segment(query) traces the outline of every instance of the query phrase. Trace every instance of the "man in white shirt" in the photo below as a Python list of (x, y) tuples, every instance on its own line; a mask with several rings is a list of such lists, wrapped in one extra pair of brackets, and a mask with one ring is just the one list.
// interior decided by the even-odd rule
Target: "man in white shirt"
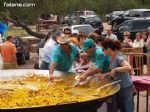
[(107, 34), (106, 38), (110, 38), (114, 40), (118, 40), (117, 36), (112, 33), (112, 28), (108, 28), (107, 30)]
[(49, 64), (50, 66), (52, 52), (57, 45), (58, 44), (56, 39), (59, 34), (53, 34), (46, 42), (43, 49), (42, 62), (40, 66), (40, 69), (49, 70)]

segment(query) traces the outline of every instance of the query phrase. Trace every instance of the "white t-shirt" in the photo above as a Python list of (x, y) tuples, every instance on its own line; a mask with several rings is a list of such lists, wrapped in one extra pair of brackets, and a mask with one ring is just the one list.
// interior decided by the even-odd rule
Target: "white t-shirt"
[(110, 38), (114, 40), (118, 40), (117, 36), (113, 34), (109, 35), (107, 35), (106, 38)]
[(140, 48), (144, 47), (144, 40), (143, 39), (139, 40), (135, 39), (133, 43), (133, 47), (136, 48)]
[(42, 60), (48, 63), (50, 63), (51, 59), (52, 52), (57, 45), (57, 44), (53, 39), (49, 39), (49, 41), (48, 39), (43, 48), (43, 53)]

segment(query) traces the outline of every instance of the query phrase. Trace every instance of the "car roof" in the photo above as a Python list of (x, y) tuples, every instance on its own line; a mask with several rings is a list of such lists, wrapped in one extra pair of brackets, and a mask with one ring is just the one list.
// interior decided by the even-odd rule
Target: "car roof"
[(81, 25), (75, 25), (67, 26), (59, 27), (58, 30), (64, 30), (66, 28), (70, 28), (71, 30), (71, 27), (77, 27), (88, 26), (92, 27), (94, 29), (90, 24), (83, 24)]
[(128, 9), (130, 10), (126, 10), (129, 11), (150, 11), (150, 9)]
[(124, 11), (118, 10), (119, 11), (114, 11), (110, 13), (124, 13)]
[(95, 17), (99, 17), (96, 15), (84, 15), (79, 17), (84, 18), (89, 18), (92, 17), (90, 18)]
[(135, 18), (131, 20), (127, 20), (129, 21), (133, 21), (144, 20), (150, 20), (150, 17), (145, 17), (147, 18)]
[(70, 27), (76, 27), (85, 26), (89, 26), (93, 27), (91, 25), (87, 24), (83, 24), (81, 25), (73, 25)]
[(122, 10), (114, 10), (116, 11), (111, 11), (114, 12), (125, 12)]

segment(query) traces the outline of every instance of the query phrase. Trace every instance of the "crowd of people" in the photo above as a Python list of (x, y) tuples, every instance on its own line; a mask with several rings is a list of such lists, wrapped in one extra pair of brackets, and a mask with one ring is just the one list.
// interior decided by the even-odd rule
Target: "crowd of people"
[(134, 87), (129, 75), (132, 70), (131, 66), (126, 60), (121, 52), (121, 48), (140, 48), (145, 49), (145, 53), (149, 52), (150, 31), (150, 27), (149, 27), (147, 32), (140, 33), (140, 32), (136, 34), (135, 40), (133, 42), (130, 38), (130, 32), (124, 32), (124, 39), (122, 43), (118, 40), (117, 36), (113, 34), (111, 29), (107, 29), (107, 35), (103, 36), (100, 35), (95, 32), (90, 34), (86, 35), (81, 32), (78, 34), (71, 34), (71, 30), (69, 29), (65, 29), (63, 33), (65, 34), (59, 36), (58, 40), (57, 37), (59, 35), (51, 35), (57, 38), (56, 39), (55, 42), (57, 43), (57, 47), (53, 50), (48, 52), (50, 52), (51, 56), (51, 60), (48, 68), (40, 68), (43, 69), (49, 69), (50, 75), (50, 80), (53, 80), (54, 78), (53, 74), (54, 70), (64, 71), (66, 72), (70, 70), (73, 65), (74, 60), (75, 61), (84, 65), (90, 65), (90, 63), (94, 63), (94, 67), (92, 66), (88, 66), (88, 69), (85, 70), (80, 73), (80, 82), (84, 81), (90, 76), (96, 75), (100, 80), (104, 78), (108, 78), (109, 77), (116, 81), (117, 80), (121, 80), (120, 84), (121, 88), (119, 92), (112, 98), (111, 103), (109, 101), (108, 106), (108, 112), (117, 112), (118, 108), (119, 108), (121, 112), (133, 112), (134, 108), (133, 98), (132, 94), (135, 88)]
[[(122, 43), (118, 40), (117, 36), (113, 34), (111, 28), (107, 30), (107, 35), (103, 36), (99, 35), (96, 31), (87, 35), (86, 35), (81, 32), (72, 34), (70, 29), (67, 28), (62, 32), (56, 30), (46, 42), (43, 48), (44, 54), (43, 52), (42, 62), (39, 69), (49, 70), (50, 77), (49, 79), (51, 82), (54, 78), (54, 71), (56, 70), (66, 72), (70, 71), (73, 66), (75, 67), (76, 63), (82, 65), (89, 65), (88, 68), (83, 71), (80, 71), (80, 82), (84, 81), (90, 76), (96, 75), (100, 80), (104, 78), (109, 78), (114, 81), (121, 80), (120, 84), (121, 88), (119, 92), (112, 98), (111, 102), (108, 103), (108, 112), (117, 112), (118, 108), (119, 108), (121, 112), (133, 112), (134, 109), (132, 92), (134, 87), (129, 74), (132, 69), (131, 65), (128, 63), (121, 52), (121, 48), (140, 48), (145, 49), (144, 51), (145, 53), (150, 52), (150, 26), (147, 32), (140, 33), (140, 32), (136, 34), (135, 40), (133, 42), (130, 38), (130, 32), (124, 32), (124, 39)], [(13, 36), (9, 35), (6, 39), (5, 43), (2, 44), (0, 48), (0, 52), (2, 56), (3, 60), (3, 69), (13, 69), (17, 68), (16, 57), (16, 48), (13, 42)], [(91, 62), (94, 66), (91, 66)]]
[[(133, 103), (132, 93), (133, 89), (133, 84), (130, 78), (130, 77), (129, 73), (132, 69), (131, 65), (128, 63), (120, 51), (122, 47), (122, 44), (118, 41), (117, 36), (113, 34), (111, 29), (108, 30), (107, 33), (106, 37), (101, 36), (94, 32), (87, 35), (85, 35), (81, 32), (78, 34), (71, 34), (71, 30), (69, 29), (65, 29), (63, 33), (65, 34), (57, 34), (52, 35), (50, 39), (48, 41), (53, 43), (47, 45), (47, 41), (44, 47), (44, 54), (49, 54), (50, 58), (49, 63), (47, 63), (45, 68), (42, 67), (44, 66), (40, 66), (41, 69), (49, 69), (50, 77), (50, 81), (54, 80), (54, 76), (53, 74), (55, 70), (66, 72), (70, 70), (73, 65), (74, 61), (83, 65), (88, 64), (93, 62), (94, 66), (90, 66), (85, 70), (80, 73), (80, 82), (84, 81), (90, 76), (94, 76), (96, 73), (96, 75), (100, 80), (104, 78), (109, 78), (115, 80), (113, 81), (121, 80), (120, 84), (121, 88), (120, 90), (113, 98), (108, 104), (108, 112), (117, 112), (118, 108), (123, 112), (133, 112), (134, 108)], [(46, 61), (44, 57), (48, 57), (45, 55), (43, 55), (43, 61), (41, 65), (43, 65)], [(47, 48), (52, 49), (47, 52)]]
[(140, 32), (136, 33), (135, 38), (133, 42), (132, 41), (130, 38), (131, 34), (130, 32), (124, 32), (123, 37), (124, 35), (124, 39), (122, 45), (123, 48), (142, 48), (144, 53), (146, 53), (150, 51), (150, 28), (149, 26), (147, 32), (141, 32), (143, 33)]
[[(105, 38), (109, 38), (113, 40), (118, 40), (117, 36), (113, 34), (111, 28), (107, 29), (107, 34), (102, 36), (97, 33), (98, 32), (90, 33), (87, 35), (86, 35), (81, 32), (78, 33), (80, 34), (74, 33), (72, 34), (70, 29), (69, 28), (65, 28), (63, 33), (70, 38), (69, 44), (70, 43), (72, 43), (78, 48), (79, 52), (83, 51), (82, 49), (84, 41), (83, 43), (83, 41), (87, 38), (91, 38), (97, 46), (101, 46), (101, 42), (103, 42)], [(136, 33), (135, 38), (133, 41), (130, 38), (130, 32), (125, 32), (123, 33), (124, 39), (122, 43), (121, 44), (122, 48), (141, 48), (142, 50), (142, 52), (146, 53), (150, 51), (150, 27), (149, 27), (147, 32), (139, 33), (141, 32)], [(60, 32), (56, 32), (58, 33), (54, 33), (49, 40), (47, 40), (43, 49), (44, 50), (44, 54), (42, 60), (42, 64), (40, 66), (41, 69), (48, 69), (50, 65), (49, 64), (51, 61), (52, 52), (53, 50), (59, 43), (58, 43), (56, 38), (60, 36)], [(82, 63), (84, 64), (88, 62), (86, 57), (82, 57), (84, 58), (84, 61)]]

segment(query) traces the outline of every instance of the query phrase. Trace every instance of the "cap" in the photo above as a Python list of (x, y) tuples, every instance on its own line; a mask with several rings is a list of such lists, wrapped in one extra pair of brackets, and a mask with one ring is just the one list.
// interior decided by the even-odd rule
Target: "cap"
[(89, 38), (88, 38), (86, 39), (85, 39), (83, 43), (83, 47), (82, 50), (85, 51), (92, 45), (94, 45), (94, 40), (93, 40)]

